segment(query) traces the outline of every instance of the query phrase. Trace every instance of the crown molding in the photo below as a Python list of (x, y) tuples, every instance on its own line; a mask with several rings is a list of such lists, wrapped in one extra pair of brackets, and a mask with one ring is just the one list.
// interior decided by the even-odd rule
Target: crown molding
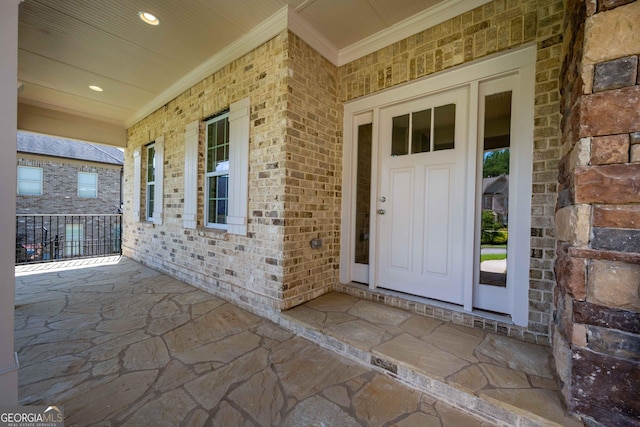
[(386, 29), (372, 35), (351, 45), (339, 50), (339, 57), (337, 65), (341, 66), (423, 31), (447, 20), (463, 14), (478, 7), (488, 3), (493, 0), (449, 0), (438, 4), (414, 15)]
[(255, 49), (277, 35), (288, 27), (289, 6), (285, 6), (247, 33), (201, 64), (185, 75), (149, 102), (124, 123), (127, 128), (132, 126), (198, 83), (230, 63)]
[(48, 111), (52, 114), (57, 114), (59, 113), (71, 116), (87, 119), (98, 122), (101, 122), (109, 126), (113, 125), (122, 127), (126, 126), (122, 120), (107, 118), (103, 115), (89, 113), (66, 107), (62, 107), (58, 105), (52, 104), (45, 102), (22, 97), (18, 96), (18, 106), (23, 105), (34, 107), (44, 111)]
[(335, 45), (331, 42), (311, 24), (297, 12), (293, 8), (289, 7), (288, 20), (288, 28), (290, 30), (332, 63), (337, 66), (339, 61), (339, 52)]
[(182, 77), (140, 109), (125, 122), (127, 128), (132, 126), (184, 92), (231, 62), (250, 52), (285, 30), (290, 30), (336, 66), (341, 66), (399, 41), (485, 4), (493, 0), (446, 0), (373, 35), (342, 49), (338, 49), (320, 32), (290, 6), (285, 6), (266, 20)]

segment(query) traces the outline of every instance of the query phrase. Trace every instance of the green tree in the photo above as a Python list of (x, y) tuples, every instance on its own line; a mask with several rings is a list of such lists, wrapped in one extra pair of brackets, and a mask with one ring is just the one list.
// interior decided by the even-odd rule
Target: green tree
[(496, 177), (500, 175), (509, 173), (509, 167), (510, 149), (499, 150), (490, 152), (485, 155), (483, 161), (483, 178), (492, 177)]

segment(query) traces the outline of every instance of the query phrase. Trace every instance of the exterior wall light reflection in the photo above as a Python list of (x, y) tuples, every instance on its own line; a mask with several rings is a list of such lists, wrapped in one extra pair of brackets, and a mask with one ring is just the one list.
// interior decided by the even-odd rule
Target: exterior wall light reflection
[(102, 92), (104, 90), (100, 87), (95, 85), (90, 85), (89, 88), (94, 91), (98, 92)]

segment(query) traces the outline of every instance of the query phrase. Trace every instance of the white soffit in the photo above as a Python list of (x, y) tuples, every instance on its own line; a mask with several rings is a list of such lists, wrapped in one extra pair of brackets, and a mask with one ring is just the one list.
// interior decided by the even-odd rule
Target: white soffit
[(340, 49), (337, 65), (341, 66), (374, 52), (450, 19), (463, 14), (478, 7), (488, 3), (493, 0), (451, 0), (439, 3), (416, 14), (390, 27), (342, 49)]
[(336, 66), (339, 62), (339, 52), (333, 43), (329, 40), (303, 17), (293, 9), (289, 7), (288, 22), (288, 29), (298, 36)]
[(448, 0), (426, 9), (386, 29), (342, 49), (338, 49), (319, 31), (290, 6), (285, 6), (252, 30), (192, 70), (149, 102), (125, 122), (126, 127), (132, 126), (187, 90), (228, 64), (253, 50), (288, 28), (335, 65), (341, 66), (457, 16), (490, 2), (491, 0)]
[(233, 61), (250, 52), (285, 30), (288, 25), (289, 6), (286, 6), (254, 28), (249, 32), (217, 53), (185, 75), (172, 85), (158, 95), (126, 121), (126, 127), (130, 127), (146, 117), (173, 99)]

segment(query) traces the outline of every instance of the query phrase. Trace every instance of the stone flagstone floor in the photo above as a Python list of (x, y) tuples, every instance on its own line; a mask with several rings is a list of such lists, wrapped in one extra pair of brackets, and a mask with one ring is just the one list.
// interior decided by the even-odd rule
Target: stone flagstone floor
[(285, 312), (283, 316), (299, 326), (298, 333), (340, 353), (353, 354), (363, 362), (378, 366), (404, 381), (429, 391), (442, 400), (461, 406), (466, 404), (468, 408), (504, 425), (545, 425), (569, 427), (583, 426), (580, 422), (567, 414), (562, 403), (552, 367), (550, 348), (517, 340), (495, 333), (446, 322), (342, 293), (334, 292), (322, 296)]
[[(19, 404), (64, 405), (66, 426), (388, 426), (489, 426), (463, 412), (348, 359), (335, 354), (291, 333), (269, 321), (256, 316), (218, 298), (127, 259), (123, 258), (112, 265), (95, 265), (90, 268), (59, 270), (16, 268), (15, 346), (20, 359), (19, 382)], [(349, 318), (353, 314), (331, 316)], [(362, 304), (354, 310), (368, 309)]]

